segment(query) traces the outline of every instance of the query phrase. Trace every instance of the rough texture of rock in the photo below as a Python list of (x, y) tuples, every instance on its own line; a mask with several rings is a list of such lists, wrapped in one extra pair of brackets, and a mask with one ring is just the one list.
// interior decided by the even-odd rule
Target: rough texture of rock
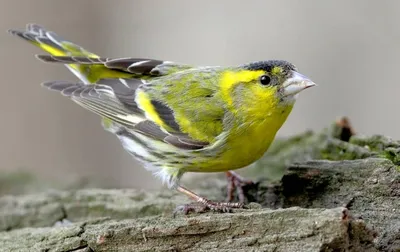
[[(172, 211), (177, 205), (187, 202), (186, 198), (171, 191), (157, 192), (148, 192), (137, 190), (119, 190), (87, 189), (47, 192), (16, 196), (4, 196), (0, 198), (0, 251), (225, 251), (330, 251), (400, 251), (400, 142), (382, 136), (362, 137), (349, 134), (336, 124), (320, 133), (307, 132), (291, 138), (277, 140), (264, 157), (244, 171), (249, 177), (259, 179), (258, 183), (246, 187), (245, 191), (248, 201), (260, 203), (250, 210), (238, 210), (230, 214), (211, 213), (196, 215), (172, 217)], [(224, 199), (226, 181), (218, 176), (207, 174), (206, 179), (197, 179), (191, 182), (191, 187), (204, 196), (220, 200)]]
[(27, 228), (1, 233), (0, 242), (3, 248), (16, 251), (125, 251), (268, 251), (308, 251), (377, 251), (373, 244), (373, 234), (367, 229), (362, 221), (343, 218), (343, 208), (325, 209), (312, 209), (286, 208), (288, 209), (273, 210), (263, 209), (249, 210), (228, 214), (206, 214), (195, 216), (171, 218), (157, 216), (125, 220), (100, 220), (96, 222), (87, 222), (72, 224), (67, 226), (50, 228)]
[(269, 191), (269, 193), (258, 198), (265, 200), (260, 204), (274, 208), (283, 208), (297, 206), (308, 208), (332, 208), (342, 206), (347, 207), (353, 218), (363, 219), (378, 235), (376, 242), (378, 248), (387, 251), (400, 251), (400, 173), (390, 160), (379, 158), (369, 158), (360, 160), (346, 161), (335, 161), (317, 160), (291, 165), (279, 185), (272, 187), (263, 187), (259, 192)]
[(133, 189), (125, 190), (83, 189), (74, 191), (56, 191), (36, 194), (17, 196), (4, 196), (0, 198), (0, 231), (4, 231), (27, 227), (42, 227), (51, 226), (64, 219), (75, 222), (82, 221), (104, 217), (115, 219), (134, 218), (139, 218), (147, 216), (162, 215), (171, 215), (176, 206), (188, 200), (185, 197), (169, 190), (165, 192), (147, 192)]

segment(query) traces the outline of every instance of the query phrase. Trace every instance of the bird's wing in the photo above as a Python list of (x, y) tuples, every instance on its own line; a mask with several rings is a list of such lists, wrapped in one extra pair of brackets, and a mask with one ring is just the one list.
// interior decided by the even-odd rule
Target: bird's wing
[(147, 117), (168, 131), (177, 132), (189, 135), (194, 139), (206, 142), (213, 142), (224, 130), (224, 120), (228, 115), (226, 105), (221, 96), (220, 89), (221, 69), (217, 67), (203, 67), (201, 68), (191, 69), (163, 77), (157, 80), (141, 85), (138, 90), (136, 96), (136, 102), (140, 108), (146, 108)]
[(58, 91), (65, 96), (69, 97), (75, 102), (83, 107), (120, 125), (130, 130), (133, 130), (154, 139), (168, 143), (176, 147), (187, 150), (191, 150), (203, 148), (209, 144), (208, 142), (195, 140), (188, 135), (181, 132), (169, 132), (162, 128), (155, 122), (147, 118), (143, 110), (140, 109), (135, 102), (135, 92), (139, 84), (137, 80), (106, 79), (95, 85), (86, 85), (83, 83), (73, 83), (65, 81), (55, 81), (43, 83), (43, 85), (51, 90)]

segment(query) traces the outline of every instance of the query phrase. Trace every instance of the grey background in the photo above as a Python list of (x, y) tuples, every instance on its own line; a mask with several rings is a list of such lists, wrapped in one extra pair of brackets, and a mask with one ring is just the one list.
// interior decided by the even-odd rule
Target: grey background
[(24, 28), (25, 23), (36, 22), (102, 56), (115, 57), (127, 56), (148, 57), (200, 65), (231, 65), (266, 59), (286, 59), (297, 65), (301, 72), (315, 81), (319, 86), (303, 92), (289, 119), (278, 134), (284, 136), (310, 129), (318, 130), (343, 115), (349, 116), (357, 132), (365, 134), (381, 133), (400, 139), (398, 110), (400, 106), (399, 91), (400, 21), (400, 1), (338, 1), (246, 1), (232, 0), (218, 1), (212, 0), (194, 1), (176, 0), (172, 1), (150, 0), (132, 1), (112, 0), (59, 1), (51, 0), (0, 0), (0, 49), (1, 71), (0, 113), (1, 117), (0, 132), (0, 169), (11, 171), (22, 169), (35, 172), (38, 176), (55, 181), (87, 176), (104, 180), (108, 186), (149, 188), (160, 186), (159, 182), (137, 164), (123, 150), (116, 138), (103, 130), (99, 123), (99, 118), (57, 94), (49, 92), (39, 86), (42, 81), (60, 79), (74, 80), (73, 76), (62, 66), (39, 63), (34, 57), (40, 50), (6, 33), (8, 28)]

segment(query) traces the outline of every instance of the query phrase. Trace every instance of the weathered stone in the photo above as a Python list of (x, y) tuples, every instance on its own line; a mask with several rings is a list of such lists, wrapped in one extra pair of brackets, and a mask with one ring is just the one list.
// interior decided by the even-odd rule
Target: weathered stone
[(13, 231), (0, 233), (0, 244), (4, 251), (87, 251), (233, 251), (308, 251), (378, 251), (374, 248), (373, 239), (373, 233), (368, 230), (362, 221), (345, 218), (343, 208), (325, 209), (303, 209), (297, 207), (277, 210), (260, 209), (256, 210), (246, 210), (229, 214), (207, 214), (187, 216), (179, 216), (175, 218), (157, 216), (122, 220), (105, 220), (98, 223), (78, 223), (66, 227), (30, 228), (18, 229)]

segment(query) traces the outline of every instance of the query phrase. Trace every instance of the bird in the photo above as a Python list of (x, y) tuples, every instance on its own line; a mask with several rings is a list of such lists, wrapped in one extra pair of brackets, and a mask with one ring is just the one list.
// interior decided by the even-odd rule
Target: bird
[(75, 81), (49, 81), (41, 84), (51, 90), (59, 92), (84, 108), (100, 116), (105, 130), (117, 136), (124, 149), (157, 177), (169, 188), (184, 194), (193, 200), (193, 204), (187, 204), (182, 208), (186, 214), (195, 208), (191, 205), (197, 204), (208, 210), (227, 212), (235, 208), (244, 208), (243, 197), (237, 202), (232, 202), (232, 195), (224, 202), (213, 201), (183, 186), (180, 182), (182, 175), (188, 172), (208, 173), (213, 172), (225, 172), (238, 187), (246, 181), (233, 170), (245, 167), (259, 159), (268, 149), (279, 130), (291, 112), (300, 92), (316, 85), (312, 80), (299, 72), (296, 66), (286, 60), (269, 60), (257, 61), (235, 66), (198, 66), (156, 59), (131, 57), (121, 58), (107, 58), (99, 56), (37, 24), (28, 24), (25, 30), (10, 29), (9, 33), (19, 37), (44, 50), (47, 54), (35, 55), (40, 61), (64, 64), (79, 80)]

